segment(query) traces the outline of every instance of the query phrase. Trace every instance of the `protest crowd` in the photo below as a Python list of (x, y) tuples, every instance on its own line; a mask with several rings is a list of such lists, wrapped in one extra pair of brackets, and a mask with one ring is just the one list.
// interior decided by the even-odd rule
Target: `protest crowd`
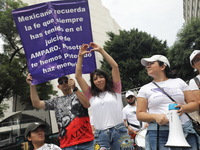
[[(199, 112), (200, 101), (199, 98), (200, 93), (199, 88), (194, 79), (191, 79), (189, 85), (179, 78), (174, 77), (170, 70), (170, 63), (166, 57), (162, 55), (154, 55), (147, 58), (142, 58), (141, 63), (146, 69), (148, 76), (152, 77), (153, 81), (141, 87), (138, 93), (130, 90), (124, 94), (127, 104), (124, 108), (122, 101), (122, 90), (119, 67), (117, 63), (102, 47), (92, 42), (88, 44), (82, 44), (79, 51), (76, 67), (75, 76), (80, 88), (75, 84), (75, 80), (66, 75), (58, 78), (58, 88), (62, 91), (63, 95), (47, 100), (40, 100), (37, 91), (36, 85), (32, 85), (31, 81), (33, 80), (31, 74), (28, 74), (26, 82), (30, 85), (30, 95), (33, 106), (40, 109), (54, 110), (59, 130), (59, 147), (53, 144), (49, 146), (43, 139), (37, 142), (32, 141), (34, 146), (38, 145), (44, 147), (52, 147), (48, 149), (77, 150), (163, 150), (199, 150), (200, 140), (199, 134), (193, 124), (191, 118), (188, 114), (194, 112)], [(82, 65), (85, 55), (94, 51), (100, 53), (105, 59), (111, 67), (111, 76), (106, 72), (100, 69), (95, 69), (90, 75), (90, 86), (82, 76)], [(28, 127), (25, 136), (31, 141), (32, 132), (36, 134), (40, 138), (40, 134), (44, 135), (44, 125), (40, 123), (32, 127)], [(192, 67), (198, 70), (200, 67), (200, 50), (195, 50), (190, 56), (190, 62)], [(180, 133), (179, 137), (171, 136), (171, 131), (175, 128), (182, 132), (184, 136)], [(175, 124), (169, 117), (175, 117), (180, 116)], [(176, 138), (180, 138), (184, 140), (173, 143)], [(170, 115), (170, 110), (175, 110), (177, 113)], [(170, 104), (177, 104), (173, 107), (170, 107)], [(87, 108), (90, 108), (90, 116)], [(43, 149), (37, 146), (38, 150)], [(88, 50), (89, 46), (93, 49)], [(198, 80), (200, 76), (197, 75)]]
[[(177, 77), (171, 69), (171, 65), (167, 57), (163, 55), (157, 54), (140, 59), (140, 65), (143, 66), (146, 76), (152, 78), (151, 82), (143, 84), (137, 92), (131, 89), (124, 92), (122, 90), (122, 82), (120, 67), (117, 61), (102, 47), (93, 41), (88, 0), (78, 1), (62, 1), (42, 3), (35, 5), (12, 10), (12, 15), (24, 49), (27, 60), (28, 71), (26, 81), (30, 89), (30, 100), (34, 108), (46, 110), (55, 112), (55, 117), (58, 128), (58, 139), (59, 143), (47, 143), (45, 130), (48, 130), (48, 126), (42, 122), (31, 122), (24, 131), (24, 138), (28, 145), (28, 149), (33, 150), (200, 150), (200, 50), (195, 50), (188, 56), (191, 67), (199, 74), (187, 83), (179, 77)], [(57, 79), (57, 88), (63, 95), (44, 99), (40, 95), (41, 91), (36, 85), (53, 79)], [(95, 54), (98, 54), (108, 65), (110, 70), (106, 71), (96, 67), (96, 61)], [(82, 74), (90, 74), (89, 81)], [(75, 74), (74, 80), (68, 75)]]

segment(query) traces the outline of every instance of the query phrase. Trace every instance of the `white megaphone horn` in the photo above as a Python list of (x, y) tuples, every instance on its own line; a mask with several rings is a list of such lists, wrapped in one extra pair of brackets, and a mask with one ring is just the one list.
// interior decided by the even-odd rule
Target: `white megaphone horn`
[(174, 107), (178, 104), (173, 103), (171, 104), (169, 104), (169, 112), (168, 116), (169, 122), (169, 134), (167, 143), (164, 145), (167, 147), (191, 147), (186, 140), (183, 132), (181, 121), (178, 115), (177, 110), (180, 108)]

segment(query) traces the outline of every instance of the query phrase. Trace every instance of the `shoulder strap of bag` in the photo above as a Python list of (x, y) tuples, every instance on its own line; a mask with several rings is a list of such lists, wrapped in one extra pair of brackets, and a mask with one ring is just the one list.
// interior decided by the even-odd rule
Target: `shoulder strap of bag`
[(196, 77), (193, 78), (197, 85), (200, 90), (200, 82), (198, 78)]
[[(158, 85), (154, 82), (151, 83), (153, 83), (166, 95), (174, 102), (177, 102), (167, 93)], [(193, 121), (193, 120), (186, 112), (185, 114)]]
[(132, 124), (127, 121), (128, 125), (132, 125), (131, 126), (136, 128), (139, 129), (142, 127), (134, 124)]
[(142, 121), (138, 121), (140, 122), (140, 130), (142, 127)]
[[(200, 83), (199, 78), (195, 77), (193, 78), (197, 85), (200, 90)], [(200, 109), (199, 111), (199, 116), (200, 114)]]
[(165, 92), (163, 88), (162, 88), (157, 84), (155, 82), (151, 82), (154, 84), (166, 95), (174, 102), (176, 102), (169, 94)]

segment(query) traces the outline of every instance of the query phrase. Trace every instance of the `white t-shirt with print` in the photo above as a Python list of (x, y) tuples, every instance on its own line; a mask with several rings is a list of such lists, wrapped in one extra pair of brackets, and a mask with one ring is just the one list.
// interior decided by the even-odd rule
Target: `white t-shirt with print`
[[(136, 106), (132, 106), (128, 104), (123, 108), (123, 112), (122, 110), (123, 114), (123, 119), (126, 119), (130, 124), (134, 124), (135, 125), (140, 126), (140, 121), (137, 120), (136, 111)], [(131, 126), (134, 130), (138, 131), (139, 129), (132, 126)]]
[[(192, 90), (199, 90), (199, 88), (194, 79), (191, 79), (189, 82), (189, 86), (191, 89)], [(200, 80), (200, 75), (195, 76)]]
[[(169, 112), (168, 107), (170, 103), (173, 103), (171, 99), (166, 95), (155, 85), (151, 82), (147, 84), (143, 86), (142, 86), (138, 93), (137, 97), (141, 97), (147, 99), (148, 103), (148, 112), (151, 114), (166, 114)], [(182, 104), (182, 105), (186, 104), (184, 95), (183, 91), (187, 91), (191, 89), (190, 88), (182, 79), (178, 78), (174, 79), (169, 79), (165, 81), (161, 82), (156, 82), (160, 87), (164, 89), (164, 91), (170, 95), (178, 104)], [(188, 121), (189, 121), (189, 119), (186, 114), (182, 114), (180, 117), (182, 124), (183, 124)]]
[(35, 150), (63, 150), (61, 148), (54, 144), (49, 144), (45, 143), (43, 146)]

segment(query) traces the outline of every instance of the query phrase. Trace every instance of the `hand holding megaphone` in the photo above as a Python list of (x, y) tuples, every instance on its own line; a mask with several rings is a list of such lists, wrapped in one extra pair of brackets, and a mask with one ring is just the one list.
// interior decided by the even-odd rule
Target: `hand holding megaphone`
[(178, 110), (180, 110), (180, 109), (179, 105), (175, 103), (171, 103), (173, 104), (169, 104), (169, 111), (168, 115), (169, 121), (169, 134), (167, 144), (166, 142), (165, 146), (170, 147), (191, 147), (186, 140), (184, 135), (182, 126), (181, 121), (178, 115), (178, 112), (183, 112)]
[(166, 114), (156, 114), (155, 117), (156, 117), (155, 120), (159, 125), (164, 125), (169, 123), (169, 122), (168, 118)]
[[(183, 109), (184, 111), (183, 106), (183, 105), (175, 103), (171, 103), (170, 105), (175, 108), (173, 109), (176, 110), (176, 111), (179, 116), (183, 114)], [(170, 113), (169, 115), (169, 113), (171, 112), (168, 112), (166, 116), (167, 116), (168, 120), (169, 120)]]
[(183, 106), (184, 105), (178, 104), (177, 103), (175, 107), (178, 108), (177, 111), (177, 112), (179, 116), (183, 114), (183, 109), (184, 111)]

